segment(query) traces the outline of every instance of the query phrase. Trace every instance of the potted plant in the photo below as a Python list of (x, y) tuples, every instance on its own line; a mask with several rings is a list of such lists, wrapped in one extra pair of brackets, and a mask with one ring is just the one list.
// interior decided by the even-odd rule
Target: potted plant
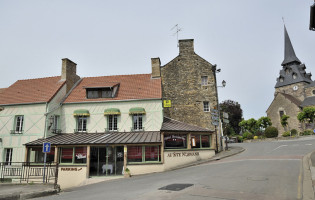
[(131, 177), (131, 174), (129, 169), (127, 168), (126, 168), (124, 173), (124, 177), (127, 178)]

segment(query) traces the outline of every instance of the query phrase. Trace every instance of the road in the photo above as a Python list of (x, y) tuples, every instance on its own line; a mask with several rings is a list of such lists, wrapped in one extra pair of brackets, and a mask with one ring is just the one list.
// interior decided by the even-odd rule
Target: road
[[(251, 199), (260, 200), (264, 199), (273, 200), (277, 200), (302, 199), (302, 159), (304, 155), (315, 150), (315, 137), (309, 137), (290, 141), (283, 141), (265, 142), (234, 144), (233, 145), (241, 146), (246, 149), (243, 153), (221, 160), (196, 166), (166, 172), (137, 176), (127, 179), (121, 179), (80, 187), (67, 192), (63, 192), (58, 195), (41, 198), (36, 199), (56, 200), (54, 199), (71, 200), (89, 199), (96, 200), (101, 199), (116, 200), (153, 200), (158, 199), (169, 200), (167, 199), (196, 200), (214, 200)], [(158, 189), (172, 184), (192, 184), (186, 188), (179, 191), (163, 190)], [(184, 185), (176, 185), (180, 187)]]

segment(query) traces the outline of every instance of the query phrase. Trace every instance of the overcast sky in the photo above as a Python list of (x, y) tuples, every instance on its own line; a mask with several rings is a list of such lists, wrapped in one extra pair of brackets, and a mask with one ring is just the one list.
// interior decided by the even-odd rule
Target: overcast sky
[(219, 88), (219, 102), (229, 99), (239, 102), (245, 119), (267, 116), (265, 112), (273, 99), (274, 89), (284, 56), (284, 44), (283, 17), (297, 57), (306, 64), (306, 71), (315, 73), (315, 32), (308, 29), (309, 23), (310, 6), (315, 1), (311, 0), (202, 0), (195, 1), (177, 0), (164, 0), (154, 1), (142, 0), (110, 1), (100, 0), (86, 1), (76, 0), (50, 1), (38, 0), (18, 1), (0, 0), (0, 65), (1, 69), (0, 88), (8, 87), (17, 80), (61, 75), (61, 58), (68, 58), (77, 63), (77, 74), (82, 77), (127, 74), (134, 74), (151, 73), (151, 57), (160, 57), (163, 66), (178, 55), (177, 40), (171, 28), (178, 23), (182, 30), (179, 34), (179, 39), (194, 39), (195, 52), (212, 64), (216, 64), (222, 70), (218, 75), (218, 83), (225, 79), (227, 83), (226, 88)]

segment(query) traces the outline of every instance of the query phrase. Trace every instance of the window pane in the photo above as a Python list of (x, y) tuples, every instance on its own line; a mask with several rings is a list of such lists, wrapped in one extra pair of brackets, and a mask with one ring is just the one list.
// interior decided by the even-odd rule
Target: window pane
[(75, 147), (75, 163), (86, 163), (87, 153), (87, 148), (85, 147)]
[(108, 118), (109, 122), (109, 130), (113, 130), (113, 115), (109, 115), (108, 117), (110, 118)]
[(85, 117), (78, 117), (78, 131), (86, 131), (87, 118)]
[(23, 116), (17, 116), (16, 119), (16, 124), (15, 131), (18, 132), (22, 132), (23, 126)]
[(117, 130), (117, 115), (114, 115), (113, 128), (113, 130)]
[[(28, 154), (28, 160), (29, 162), (44, 163), (44, 153), (42, 151), (42, 147), (36, 147), (34, 148), (30, 148)], [(54, 162), (55, 148), (56, 147), (52, 147), (50, 152), (48, 154), (47, 152), (46, 162)]]
[(55, 115), (54, 118), (54, 123), (53, 127), (54, 129), (58, 129), (59, 125), (59, 116)]
[(6, 152), (5, 165), (11, 165), (12, 159), (12, 155), (13, 149), (11, 148), (5, 149)]
[(111, 90), (107, 90), (103, 89), (102, 92), (102, 98), (108, 98), (112, 97), (112, 91)]
[(98, 91), (99, 90), (88, 90), (88, 98), (99, 98)]
[(178, 149), (187, 148), (187, 135), (183, 134), (165, 134), (164, 139), (165, 148), (168, 149)]
[(209, 148), (210, 146), (210, 136), (208, 135), (201, 135), (202, 147), (203, 148)]
[(200, 135), (199, 134), (198, 134), (191, 135), (193, 136), (191, 137), (195, 139), (195, 145), (194, 147), (192, 143), (192, 148), (201, 148), (200, 143)]
[(159, 161), (159, 146), (146, 146), (145, 149), (145, 161)]
[(138, 116), (137, 115), (133, 115), (133, 127), (136, 131), (138, 128)]
[(61, 163), (72, 163), (73, 153), (73, 148), (61, 148)]
[(142, 146), (130, 146), (129, 148), (128, 146), (127, 153), (127, 158), (128, 162), (142, 162)]
[(204, 104), (204, 111), (206, 112), (210, 111), (209, 106), (209, 102), (203, 102)]
[(203, 76), (201, 77), (202, 81), (201, 79), (201, 85), (207, 85), (208, 83), (208, 77), (207, 76)]

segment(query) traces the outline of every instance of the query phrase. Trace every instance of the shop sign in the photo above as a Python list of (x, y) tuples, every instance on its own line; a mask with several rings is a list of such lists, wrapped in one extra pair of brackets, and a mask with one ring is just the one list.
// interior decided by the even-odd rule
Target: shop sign
[(86, 158), (86, 154), (82, 154), (78, 153), (80, 154), (76, 154), (76, 158), (79, 159), (85, 159)]
[(188, 157), (195, 156), (199, 156), (199, 152), (171, 152), (173, 153), (169, 153), (168, 152), (167, 157)]
[(164, 100), (163, 103), (164, 107), (171, 107), (171, 100)]
[(66, 168), (62, 167), (61, 170), (62, 171), (80, 171), (83, 169), (81, 168), (68, 168), (70, 167)]

